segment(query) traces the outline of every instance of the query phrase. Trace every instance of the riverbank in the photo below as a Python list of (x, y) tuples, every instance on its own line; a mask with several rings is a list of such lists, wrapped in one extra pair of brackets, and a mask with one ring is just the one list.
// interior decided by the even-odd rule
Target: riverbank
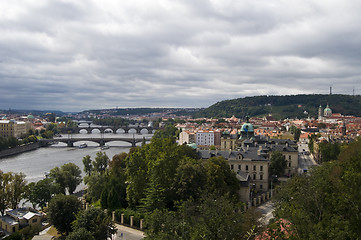
[(26, 152), (34, 150), (39, 148), (40, 146), (39, 142), (34, 142), (36, 143), (30, 143), (13, 148), (0, 151), (0, 159), (3, 158), (15, 155)]

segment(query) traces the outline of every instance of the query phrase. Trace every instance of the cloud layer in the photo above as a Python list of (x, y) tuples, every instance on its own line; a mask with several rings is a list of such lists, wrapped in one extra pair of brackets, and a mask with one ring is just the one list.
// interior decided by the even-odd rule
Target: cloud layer
[(352, 94), (353, 87), (359, 95), (361, 52), (360, 1), (322, 0), (273, 0), (246, 1), (218, 0), (121, 0), (81, 0), (77, 1), (63, 0), (1, 0), (0, 8), (0, 109), (14, 108), (29, 109), (56, 109), (66, 111), (120, 107), (206, 107), (221, 100), (254, 95), (274, 94), (327, 93), (331, 84), (336, 93)]

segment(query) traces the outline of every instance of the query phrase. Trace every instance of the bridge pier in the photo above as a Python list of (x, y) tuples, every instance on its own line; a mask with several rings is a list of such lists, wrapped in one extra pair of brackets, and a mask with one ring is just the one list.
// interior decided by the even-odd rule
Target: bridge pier
[(99, 143), (100, 148), (101, 147), (105, 145), (105, 143), (104, 139), (101, 139)]
[(67, 147), (73, 147), (74, 145), (72, 141), (68, 141), (67, 143)]
[(136, 143), (135, 139), (132, 139), (131, 141), (132, 147), (136, 147)]

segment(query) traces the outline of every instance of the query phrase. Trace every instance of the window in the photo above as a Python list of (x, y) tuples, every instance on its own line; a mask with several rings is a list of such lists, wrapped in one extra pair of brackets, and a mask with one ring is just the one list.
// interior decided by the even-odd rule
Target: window
[(289, 162), (289, 167), (291, 167), (291, 162)]
[(260, 180), (263, 180), (263, 175), (260, 175)]
[(256, 166), (253, 166), (253, 170), (256, 171)]
[(261, 183), (260, 185), (260, 189), (263, 189), (263, 185)]
[(241, 170), (241, 165), (238, 165), (238, 170)]
[(263, 171), (263, 166), (260, 166), (260, 171)]
[(37, 221), (37, 219), (36, 218), (32, 220), (32, 223), (36, 223)]
[(248, 171), (248, 165), (246, 165), (246, 171)]
[(253, 179), (256, 180), (256, 174), (253, 174)]
[(233, 170), (234, 169), (234, 165), (232, 163), (230, 166), (231, 170)]
[(291, 155), (289, 155), (289, 160), (291, 160)]

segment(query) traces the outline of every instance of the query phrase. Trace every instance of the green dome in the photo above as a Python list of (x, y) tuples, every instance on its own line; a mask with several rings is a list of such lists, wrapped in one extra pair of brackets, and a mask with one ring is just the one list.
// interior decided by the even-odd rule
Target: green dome
[(241, 132), (247, 132), (245, 133), (250, 132), (254, 132), (254, 128), (252, 124), (250, 123), (244, 123), (241, 128)]
[(28, 119), (34, 119), (36, 118), (32, 115), (28, 115), (27, 118)]

